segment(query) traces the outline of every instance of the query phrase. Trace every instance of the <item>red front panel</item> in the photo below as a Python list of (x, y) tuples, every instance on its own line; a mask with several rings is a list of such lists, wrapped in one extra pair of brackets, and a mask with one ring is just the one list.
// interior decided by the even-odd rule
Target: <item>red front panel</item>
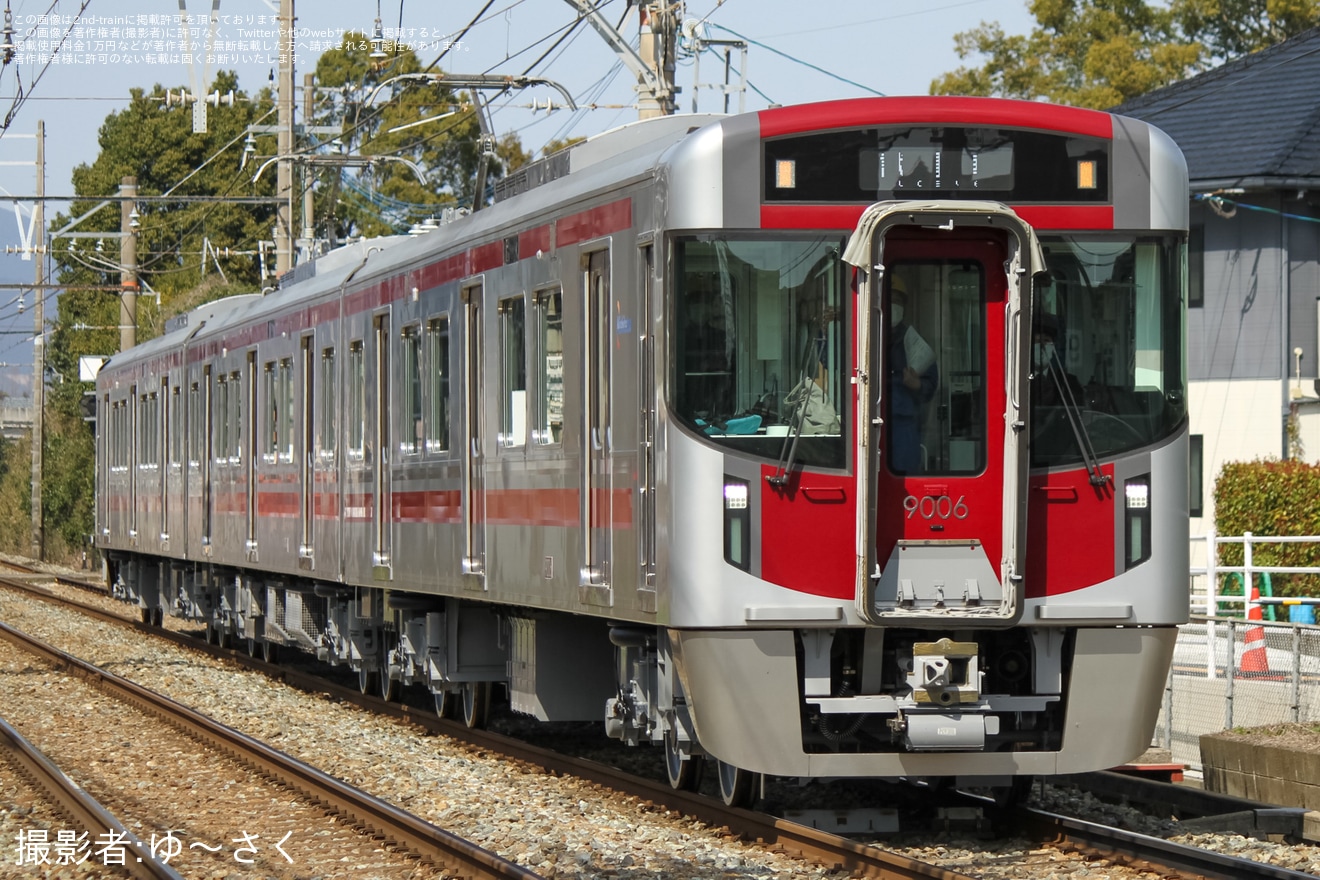
[(1025, 596), (1035, 598), (1067, 593), (1100, 583), (1114, 576), (1115, 564), (1115, 519), (1112, 464), (1100, 468), (1112, 480), (1099, 488), (1092, 484), (1088, 471), (1081, 469), (1032, 475), (1029, 481)]
[(772, 489), (763, 481), (777, 472), (775, 466), (762, 467), (762, 482), (768, 487), (761, 492), (761, 573), (764, 580), (801, 592), (845, 600), (852, 598), (855, 592), (856, 536), (856, 485), (853, 476), (809, 472), (798, 474), (783, 491)]

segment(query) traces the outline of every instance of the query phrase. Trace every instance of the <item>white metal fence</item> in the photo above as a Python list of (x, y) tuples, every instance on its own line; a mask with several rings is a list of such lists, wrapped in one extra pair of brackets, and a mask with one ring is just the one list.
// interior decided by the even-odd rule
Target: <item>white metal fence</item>
[[(1236, 727), (1253, 727), (1290, 722), (1318, 722), (1320, 713), (1320, 627), (1307, 623), (1277, 622), (1249, 619), (1252, 604), (1288, 609), (1296, 619), (1310, 616), (1291, 609), (1312, 612), (1320, 597), (1294, 598), (1266, 597), (1254, 604), (1252, 586), (1259, 588), (1265, 577), (1281, 574), (1320, 574), (1320, 568), (1254, 565), (1256, 544), (1320, 543), (1320, 537), (1217, 536), (1213, 533), (1193, 540), (1193, 567), (1190, 572), (1192, 620), (1180, 630), (1153, 745), (1170, 750), (1174, 762), (1186, 764), (1195, 771), (1200, 769), (1199, 736)], [(1243, 566), (1220, 565), (1219, 547), (1234, 543), (1243, 545)], [(1244, 589), (1226, 596), (1221, 586), (1231, 580)]]

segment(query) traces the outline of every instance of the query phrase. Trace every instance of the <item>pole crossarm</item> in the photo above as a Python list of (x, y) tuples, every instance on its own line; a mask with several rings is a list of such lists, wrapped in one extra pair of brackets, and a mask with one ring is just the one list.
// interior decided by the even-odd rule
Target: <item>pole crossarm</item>
[(571, 6), (578, 10), (581, 17), (585, 18), (615, 52), (620, 59), (637, 78), (639, 83), (639, 90), (657, 100), (670, 97), (670, 91), (657, 74), (619, 33), (600, 14), (594, 0), (564, 0)]
[(394, 156), (346, 156), (328, 155), (322, 156), (306, 154), (293, 154), (284, 156), (275, 156), (263, 163), (252, 179), (253, 184), (257, 182), (265, 170), (274, 163), (284, 161), (295, 161), (303, 164), (342, 167), (355, 167), (370, 166), (383, 161), (393, 161), (402, 163), (410, 168), (422, 184), (426, 183), (424, 172), (414, 161), (405, 158)]
[(385, 87), (399, 81), (409, 80), (434, 82), (465, 88), (523, 89), (535, 85), (546, 85), (557, 90), (565, 100), (567, 109), (572, 110), (578, 109), (571, 95), (565, 87), (555, 81), (544, 78), (523, 76), (487, 74), (453, 74), (438, 72), (420, 72), (395, 76), (380, 83), (368, 96), (365, 102), (368, 106)]

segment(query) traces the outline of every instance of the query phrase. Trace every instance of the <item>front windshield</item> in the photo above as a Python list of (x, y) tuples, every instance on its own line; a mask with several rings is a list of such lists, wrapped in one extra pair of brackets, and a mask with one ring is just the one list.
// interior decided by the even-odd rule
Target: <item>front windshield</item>
[(703, 235), (679, 238), (674, 242), (674, 307), (670, 337), (672, 406), (680, 420), (713, 441), (759, 457), (778, 458), (793, 432), (800, 435), (795, 460), (805, 464), (835, 468), (844, 466), (844, 393), (849, 381), (845, 371), (848, 343), (842, 313), (842, 239), (836, 235), (782, 237)]
[[(1182, 302), (1182, 261), (1180, 246), (1175, 237), (1070, 236), (1041, 238), (1051, 282), (1036, 291), (1033, 319), (1031, 382), (1032, 463), (1039, 466), (1073, 464), (1083, 460), (1077, 436), (1082, 428), (1098, 456), (1104, 457), (1149, 445), (1174, 431), (1186, 417), (1185, 353)], [(1078, 419), (1069, 420), (1070, 407)]]

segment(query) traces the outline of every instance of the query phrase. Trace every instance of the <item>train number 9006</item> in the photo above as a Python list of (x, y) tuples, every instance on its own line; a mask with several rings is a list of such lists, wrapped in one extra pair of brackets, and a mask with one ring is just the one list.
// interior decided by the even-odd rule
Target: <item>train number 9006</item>
[(965, 496), (961, 496), (955, 501), (947, 495), (934, 496), (930, 495), (922, 496), (909, 495), (904, 498), (903, 506), (909, 520), (918, 515), (927, 520), (940, 519), (944, 520), (953, 519), (964, 520), (969, 514), (969, 510), (964, 500)]

